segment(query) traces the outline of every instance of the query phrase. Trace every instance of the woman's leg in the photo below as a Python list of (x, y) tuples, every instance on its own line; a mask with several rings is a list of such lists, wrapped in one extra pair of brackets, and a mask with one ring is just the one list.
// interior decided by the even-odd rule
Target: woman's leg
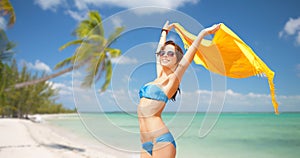
[(142, 147), (141, 156), (139, 157), (144, 158), (148, 158), (152, 157), (153, 147), (153, 143), (150, 141), (146, 142), (145, 141), (142, 145)]
[(152, 157), (148, 152), (143, 149), (141, 151), (140, 158), (152, 158)]
[(155, 144), (153, 150), (152, 154), (153, 158), (175, 158), (176, 154), (176, 149), (174, 145), (170, 142), (159, 142)]

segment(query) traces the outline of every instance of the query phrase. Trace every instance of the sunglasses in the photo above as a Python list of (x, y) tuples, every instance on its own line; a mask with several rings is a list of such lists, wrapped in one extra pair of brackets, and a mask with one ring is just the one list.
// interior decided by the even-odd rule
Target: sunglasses
[(172, 57), (176, 54), (172, 51), (168, 51), (168, 52), (162, 50), (158, 52), (157, 55), (162, 56), (164, 56), (166, 53), (168, 57)]

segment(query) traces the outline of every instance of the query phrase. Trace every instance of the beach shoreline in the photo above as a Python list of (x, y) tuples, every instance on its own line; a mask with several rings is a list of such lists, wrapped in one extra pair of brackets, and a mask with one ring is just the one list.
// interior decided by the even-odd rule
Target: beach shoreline
[[(132, 136), (119, 131), (114, 127), (106, 126), (107, 117), (117, 126), (132, 133), (138, 130), (138, 126), (135, 119), (125, 114), (113, 114), (101, 115), (87, 114), (81, 118), (77, 113), (71, 114), (60, 114), (40, 115), (42, 119), (41, 123), (37, 123), (29, 120), (15, 119), (0, 119), (0, 157), (7, 158), (36, 158), (40, 157), (47, 158), (114, 158), (135, 158), (139, 157), (140, 145), (137, 135)], [(239, 113), (235, 114), (222, 114), (214, 128), (206, 137), (199, 138), (199, 125), (206, 115), (200, 114), (193, 117), (193, 122), (189, 125), (188, 129), (184, 129), (182, 125), (185, 125), (190, 118), (189, 114), (175, 114), (173, 115), (165, 115), (165, 120), (170, 126), (176, 140), (177, 145), (177, 157), (183, 157), (198, 158), (199, 156), (209, 158), (221, 157), (226, 158), (254, 157), (261, 158), (269, 158), (280, 157), (293, 158), (299, 155), (298, 145), (300, 136), (298, 130), (298, 126), (300, 119), (300, 113), (284, 113), (279, 115), (258, 113), (244, 114)], [(176, 132), (183, 130), (186, 130), (183, 135), (176, 135)], [(171, 122), (175, 115), (179, 121)], [(82, 121), (87, 121), (86, 127)], [(125, 149), (135, 149), (126, 151)], [(94, 129), (90, 131), (87, 129)]]
[(79, 136), (75, 134), (70, 131), (64, 129), (47, 123), (47, 119), (55, 117), (61, 117), (75, 115), (77, 116), (77, 114), (56, 114), (52, 115), (41, 115), (42, 121), (38, 123), (29, 120), (21, 119), (6, 118), (0, 119), (0, 129), (1, 133), (0, 138), (0, 157), (6, 157), (17, 158), (21, 157), (40, 158), (41, 156), (44, 158), (89, 158), (114, 158), (121, 157), (129, 158), (137, 157), (133, 155), (135, 154), (117, 151), (102, 144), (98, 142), (94, 139), (83, 139)]

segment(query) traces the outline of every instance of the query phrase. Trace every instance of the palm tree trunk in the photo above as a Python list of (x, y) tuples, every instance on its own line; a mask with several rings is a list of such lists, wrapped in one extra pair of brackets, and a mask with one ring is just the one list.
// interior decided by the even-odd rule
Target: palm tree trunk
[[(16, 89), (21, 88), (26, 86), (38, 84), (38, 83), (43, 82), (56, 77), (66, 73), (69, 72), (73, 71), (71, 70), (77, 69), (85, 64), (93, 58), (91, 57), (89, 57), (89, 58), (78, 64), (65, 69), (53, 74), (34, 80), (20, 83), (15, 84), (14, 87)], [(6, 89), (4, 90), (7, 91), (8, 91), (12, 88), (8, 88)]]
[(56, 77), (71, 71), (73, 70), (75, 66), (71, 66), (71, 67), (65, 69), (58, 72), (57, 73), (46, 76), (45, 77), (34, 80), (21, 83), (18, 83), (14, 85), (15, 90), (16, 89), (21, 88), (26, 86), (38, 84), (38, 83), (43, 82)]

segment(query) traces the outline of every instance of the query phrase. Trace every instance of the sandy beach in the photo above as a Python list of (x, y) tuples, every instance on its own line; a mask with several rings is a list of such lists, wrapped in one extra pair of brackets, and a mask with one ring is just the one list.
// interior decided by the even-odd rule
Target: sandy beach
[(35, 123), (29, 120), (13, 119), (0, 119), (0, 129), (1, 133), (0, 138), (0, 157), (3, 158), (41, 158), (39, 157), (48, 158), (102, 158), (131, 157), (135, 157), (128, 153), (128, 154), (116, 151), (105, 146), (97, 145), (90, 145), (89, 142), (84, 142), (74, 135), (67, 133), (61, 129), (51, 126), (46, 123)]

